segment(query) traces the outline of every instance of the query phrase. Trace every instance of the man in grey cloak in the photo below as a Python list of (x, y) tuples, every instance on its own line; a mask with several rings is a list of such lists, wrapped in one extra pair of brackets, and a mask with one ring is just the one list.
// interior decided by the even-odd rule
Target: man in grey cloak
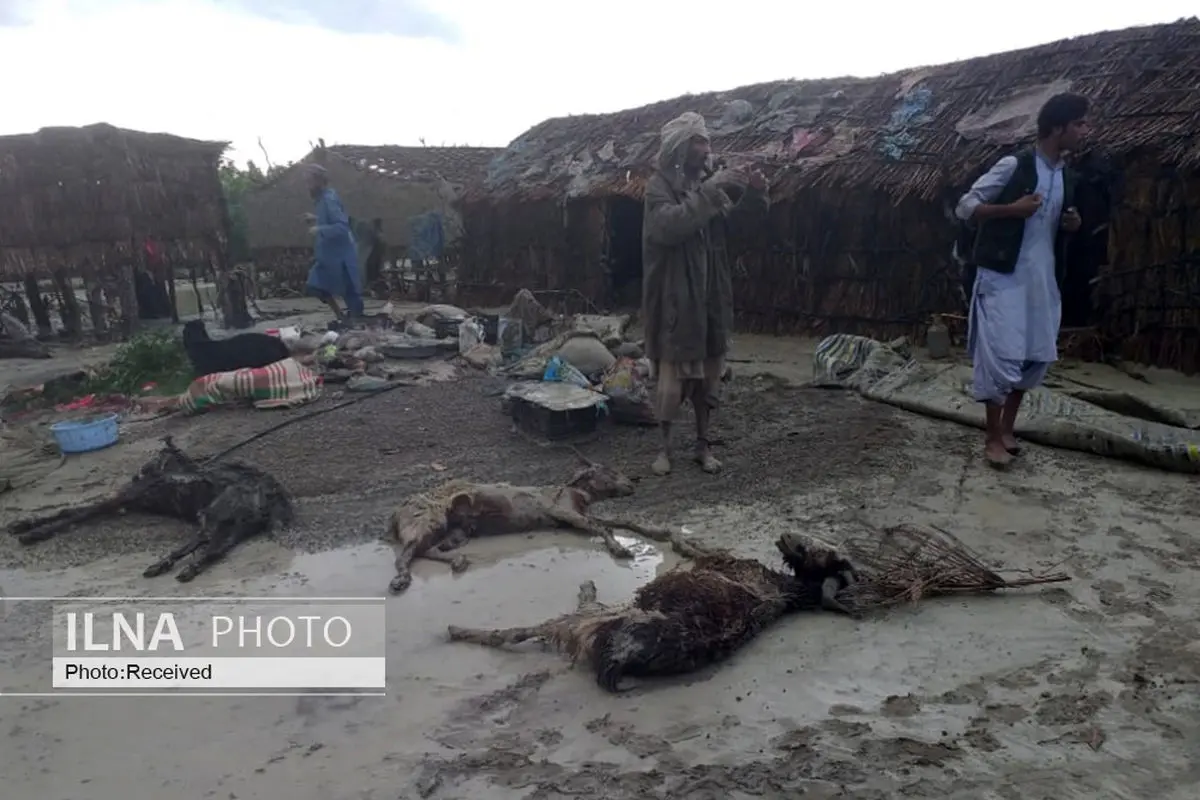
[[(702, 116), (688, 111), (663, 126), (655, 171), (646, 184), (643, 226), (643, 297), (642, 316), (645, 328), (645, 348), (657, 379), (656, 411), (662, 431), (662, 447), (651, 469), (658, 475), (668, 474), (672, 466), (671, 425), (684, 401), (691, 401), (696, 419), (695, 461), (708, 473), (717, 473), (722, 465), (711, 453), (708, 440), (710, 403), (724, 370), (732, 319), (732, 287), (724, 259), (712, 259), (712, 225), (724, 225), (746, 208), (765, 206), (767, 184), (763, 175), (722, 170), (704, 180), (710, 155), (709, 136)], [(744, 189), (736, 206), (729, 197), (730, 190)]]

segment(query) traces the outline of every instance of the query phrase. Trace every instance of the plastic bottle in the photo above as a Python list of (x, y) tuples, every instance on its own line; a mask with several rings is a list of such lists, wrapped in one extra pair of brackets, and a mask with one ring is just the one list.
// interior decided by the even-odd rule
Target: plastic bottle
[(950, 355), (951, 344), (948, 330), (940, 316), (935, 316), (926, 333), (926, 345), (930, 359), (943, 359)]

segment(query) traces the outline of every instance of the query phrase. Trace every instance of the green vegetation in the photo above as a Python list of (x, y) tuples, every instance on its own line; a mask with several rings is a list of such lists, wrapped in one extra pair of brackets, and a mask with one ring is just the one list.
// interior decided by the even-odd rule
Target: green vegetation
[(20, 412), (59, 405), (93, 394), (99, 398), (111, 395), (140, 396), (148, 383), (154, 386), (144, 394), (171, 395), (183, 392), (192, 381), (192, 368), (179, 337), (174, 332), (154, 331), (139, 334), (118, 348), (114, 356), (106, 365), (89, 374), (82, 371), (48, 380), (38, 393), (15, 392), (0, 399), (6, 412)]
[(289, 166), (273, 165), (265, 172), (252, 161), (248, 161), (245, 169), (240, 168), (231, 159), (224, 159), (220, 166), (220, 177), (230, 218), (230, 258), (234, 264), (250, 260), (247, 223), (243, 201), (246, 194), (254, 188), (265, 183), (275, 177)]
[(192, 380), (192, 369), (181, 341), (176, 333), (165, 331), (142, 332), (119, 347), (111, 361), (89, 378), (82, 393), (139, 395), (146, 384), (155, 383), (154, 394), (170, 394), (184, 391)]

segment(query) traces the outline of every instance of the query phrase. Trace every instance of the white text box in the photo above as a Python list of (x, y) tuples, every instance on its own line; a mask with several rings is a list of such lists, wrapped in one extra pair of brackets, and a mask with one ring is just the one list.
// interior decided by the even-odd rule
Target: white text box
[[(53, 657), (53, 687), (57, 689), (240, 689), (384, 689), (386, 677), (386, 659), (382, 657), (339, 658), (94, 658)], [(135, 674), (139, 670), (157, 671), (151, 676)]]

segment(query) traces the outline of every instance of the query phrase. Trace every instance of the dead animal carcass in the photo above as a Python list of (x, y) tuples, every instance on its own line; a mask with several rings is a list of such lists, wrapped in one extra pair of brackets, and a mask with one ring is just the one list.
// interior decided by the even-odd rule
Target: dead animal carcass
[(144, 577), (155, 577), (168, 571), (183, 558), (199, 552), (175, 577), (182, 582), (190, 581), (226, 555), (240, 542), (290, 522), (294, 516), (289, 494), (273, 476), (251, 465), (235, 461), (199, 464), (185, 454), (167, 436), (162, 450), (142, 467), (132, 481), (109, 497), (44, 518), (18, 521), (8, 529), (25, 545), (46, 540), (75, 524), (128, 511), (148, 513), (197, 523), (200, 529), (181, 546), (145, 570)]
[(835, 596), (855, 580), (856, 569), (833, 549), (799, 534), (785, 534), (776, 542), (788, 571), (773, 570), (754, 560), (711, 552), (699, 555), (691, 569), (667, 572), (640, 589), (629, 604), (611, 607), (596, 602), (596, 587), (589, 581), (581, 586), (577, 611), (534, 626), (494, 630), (449, 627), (449, 639), (500, 648), (531, 639), (543, 639), (576, 660), (583, 659), (590, 664), (601, 688), (616, 692), (622, 676), (647, 677), (688, 673), (726, 658), (785, 613), (820, 608), (849, 613)]
[(577, 453), (584, 464), (563, 486), (522, 487), (503, 483), (486, 484), (452, 480), (427, 494), (414, 497), (393, 514), (389, 523), (388, 536), (395, 550), (395, 576), (389, 586), (391, 593), (401, 593), (411, 585), (411, 563), (419, 557), (449, 564), (453, 571), (460, 572), (469, 566), (466, 556), (451, 553), (471, 538), (528, 532), (550, 528), (565, 528), (602, 539), (610, 553), (619, 558), (629, 558), (631, 554), (615, 537), (610, 528), (589, 518), (586, 513), (592, 503), (609, 498), (631, 495), (635, 490), (632, 481), (618, 471), (586, 459)]

